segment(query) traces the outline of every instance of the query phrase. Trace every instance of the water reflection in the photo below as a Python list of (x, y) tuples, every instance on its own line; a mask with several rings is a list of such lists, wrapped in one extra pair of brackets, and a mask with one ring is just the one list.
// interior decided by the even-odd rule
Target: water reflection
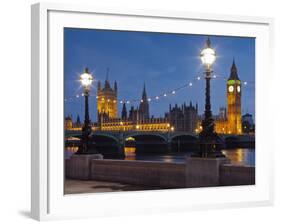
[(65, 148), (65, 153), (64, 154), (66, 159), (70, 158), (72, 154), (73, 154), (78, 151), (79, 148), (76, 146), (69, 146)]
[[(136, 151), (136, 147), (130, 147), (132, 146), (128, 147), (125, 147), (124, 150), (125, 157), (124, 160), (142, 160), (151, 161), (174, 162), (185, 162), (186, 158), (192, 154), (192, 152), (185, 152), (163, 153), (146, 153), (138, 154)], [(237, 148), (233, 149), (225, 149), (221, 151), (231, 160), (231, 163), (239, 165), (255, 165), (255, 149), (247, 148)], [(70, 156), (78, 150), (78, 147), (66, 147), (65, 154), (65, 158), (70, 158)]]
[(125, 160), (136, 160), (136, 147), (124, 147)]
[(241, 148), (237, 148), (235, 149), (230, 149), (222, 150), (223, 153), (230, 159), (233, 164), (246, 165), (255, 165), (255, 149), (247, 149)]

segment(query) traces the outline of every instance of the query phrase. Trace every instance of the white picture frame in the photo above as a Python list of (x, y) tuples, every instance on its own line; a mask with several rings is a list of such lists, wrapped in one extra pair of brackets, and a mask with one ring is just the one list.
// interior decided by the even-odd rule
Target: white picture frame
[[(272, 74), (272, 66), (269, 59), (273, 54), (273, 19), (267, 18), (182, 12), (110, 9), (97, 8), (90, 6), (39, 3), (32, 6), (32, 149), (31, 190), (32, 194), (31, 203), (31, 211), (32, 217), (38, 220), (124, 215), (128, 214), (176, 211), (183, 211), (196, 209), (257, 206), (262, 205), (271, 205), (273, 201), (273, 148), (270, 133), (264, 131), (270, 129), (271, 120), (269, 103), (265, 93), (270, 90), (271, 83), (265, 74)], [(256, 181), (256, 186), (219, 187), (192, 189), (165, 190), (132, 192), (68, 195), (63, 194), (63, 104), (62, 92), (63, 88), (63, 27), (74, 27), (145, 31), (177, 32), (184, 33), (219, 35), (248, 36), (256, 37)]]

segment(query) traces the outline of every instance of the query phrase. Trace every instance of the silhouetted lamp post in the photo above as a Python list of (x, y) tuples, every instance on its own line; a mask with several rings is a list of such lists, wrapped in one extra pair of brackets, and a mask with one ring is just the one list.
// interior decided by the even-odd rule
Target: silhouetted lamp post
[(202, 130), (199, 134), (199, 138), (200, 150), (199, 154), (193, 156), (206, 157), (226, 157), (221, 152), (221, 148), (223, 143), (221, 139), (215, 131), (215, 125), (212, 116), (210, 97), (210, 82), (213, 71), (212, 70), (212, 66), (216, 59), (216, 54), (215, 50), (211, 47), (211, 43), (209, 37), (206, 42), (206, 47), (202, 50), (200, 55), (202, 63), (205, 67), (205, 78), (206, 82), (205, 97), (205, 105), (204, 118), (202, 122)]
[(88, 100), (90, 91), (93, 81), (93, 77), (90, 73), (87, 67), (84, 71), (80, 76), (80, 80), (82, 87), (83, 85), (84, 90), (83, 95), (84, 93), (85, 101), (85, 112), (84, 123), (82, 129), (82, 142), (81, 146), (77, 152), (77, 154), (90, 154), (97, 153), (95, 149), (95, 144), (90, 142), (91, 127), (91, 123), (89, 115), (89, 105)]

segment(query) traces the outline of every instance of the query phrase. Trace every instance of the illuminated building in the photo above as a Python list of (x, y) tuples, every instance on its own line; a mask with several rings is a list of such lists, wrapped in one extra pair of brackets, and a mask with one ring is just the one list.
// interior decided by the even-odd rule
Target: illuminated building
[(226, 120), (216, 119), (215, 122), (215, 129), (216, 133), (223, 134), (231, 134), (228, 130), (228, 121)]
[(188, 107), (185, 103), (180, 106), (179, 107), (176, 103), (173, 109), (170, 104), (169, 111), (169, 112), (165, 114), (165, 116), (169, 121), (172, 127), (173, 126), (176, 131), (182, 131), (189, 132), (191, 133), (196, 132), (196, 128), (198, 119), (198, 105), (194, 106), (193, 106), (191, 102), (190, 103)]
[(227, 134), (228, 130), (228, 126), (227, 113), (227, 109), (224, 107), (220, 107), (219, 110), (219, 114), (217, 116), (213, 116), (213, 117), (215, 121), (215, 131), (218, 133)]
[(241, 114), (241, 82), (238, 76), (237, 70), (234, 59), (233, 62), (231, 69), (231, 73), (229, 78), (227, 81), (227, 111), (228, 129), (228, 133), (235, 134), (241, 134), (242, 132), (242, 128), (241, 123), (242, 125), (241, 119), (242, 121)]
[(67, 130), (72, 130), (73, 126), (73, 124), (71, 116), (67, 116), (66, 118), (65, 116), (64, 125), (64, 129)]
[[(83, 124), (80, 120), (80, 118), (78, 114), (76, 121), (76, 122), (73, 121), (71, 116), (67, 116), (65, 119), (64, 123), (65, 125), (65, 130), (72, 131), (82, 131)], [(97, 129), (94, 125), (90, 124), (92, 125), (92, 130), (96, 130)]]
[(105, 81), (104, 87), (102, 88), (100, 81), (98, 81), (97, 94), (97, 105), (98, 115), (98, 119), (99, 121), (102, 117), (105, 118), (117, 118), (118, 116), (117, 94), (117, 84), (115, 80), (114, 84), (114, 88), (111, 88), (110, 83), (108, 79), (108, 74)]
[(144, 132), (154, 131), (167, 132), (171, 130), (171, 127), (169, 123), (168, 119), (162, 118), (149, 118), (151, 119), (135, 121), (129, 119), (125, 120), (121, 119), (109, 119), (101, 121), (100, 126), (100, 130), (103, 131), (146, 131)]
[[(150, 100), (147, 96), (145, 85), (144, 85), (140, 102), (136, 107), (132, 106), (128, 109), (129, 101), (123, 101), (122, 110), (120, 116), (118, 116), (117, 101), (117, 84), (115, 81), (113, 89), (111, 87), (107, 76), (103, 89), (100, 82), (98, 82), (97, 108), (98, 114), (98, 122), (92, 125), (92, 130), (111, 131), (161, 131), (165, 132), (172, 131), (180, 131), (192, 133), (200, 133), (202, 129), (201, 123), (205, 116), (198, 116), (198, 105), (192, 105), (191, 101), (189, 105), (183, 104), (178, 106), (176, 103), (174, 107), (170, 105), (168, 113), (167, 111), (162, 118), (155, 118), (149, 114), (149, 102)], [(239, 78), (235, 62), (233, 61), (230, 74), (226, 84), (227, 96), (227, 108), (221, 107), (218, 115), (213, 116), (215, 124), (215, 131), (220, 134), (242, 134), (241, 99), (241, 82)], [(82, 125), (78, 116), (77, 122), (73, 123), (71, 117), (65, 119), (65, 126), (67, 130), (80, 130)], [(249, 130), (252, 131), (253, 127)]]
[(198, 105), (194, 106), (190, 103), (189, 107), (184, 103), (179, 108), (176, 104), (174, 108), (170, 107), (169, 112), (165, 113), (164, 118), (158, 118), (150, 117), (149, 112), (149, 100), (147, 96), (145, 84), (143, 88), (142, 97), (140, 103), (137, 107), (131, 106), (128, 111), (126, 105), (128, 104), (124, 101), (123, 104), (120, 118), (111, 118), (107, 116), (100, 117), (98, 124), (99, 130), (104, 131), (155, 131), (166, 132), (179, 131), (183, 131), (192, 133), (195, 132), (196, 128), (198, 112)]
[(132, 106), (127, 114), (126, 102), (124, 102), (122, 107), (121, 118), (112, 118), (105, 116), (100, 118), (99, 123), (99, 129), (103, 131), (162, 131), (164, 132), (171, 131), (171, 126), (167, 118), (153, 118), (149, 116), (149, 103), (147, 97), (145, 86), (144, 85), (141, 101), (139, 105), (136, 109)]

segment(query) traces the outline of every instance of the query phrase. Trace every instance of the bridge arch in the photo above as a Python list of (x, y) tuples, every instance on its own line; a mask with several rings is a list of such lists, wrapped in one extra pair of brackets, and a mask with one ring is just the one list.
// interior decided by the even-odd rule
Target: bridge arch
[(80, 138), (81, 140), (82, 136), (82, 133), (66, 133), (65, 136), (65, 138), (72, 138), (70, 137), (76, 138)]
[(170, 136), (170, 140), (174, 139), (175, 137), (182, 136), (190, 137), (190, 138), (198, 140), (198, 135), (191, 133), (179, 133), (181, 132), (173, 134)]
[(116, 136), (109, 133), (103, 132), (104, 133), (94, 132), (90, 135), (91, 137), (92, 138), (97, 137), (101, 136), (99, 137), (104, 137), (109, 138), (115, 141), (117, 142), (115, 143), (119, 143), (119, 138), (116, 137)]
[(172, 136), (171, 136), (170, 140), (171, 148), (172, 152), (190, 152), (195, 150), (198, 149), (199, 144), (198, 143), (198, 138), (196, 135), (185, 133), (179, 133)]
[(129, 133), (125, 135), (124, 136), (124, 143), (127, 138), (132, 137), (135, 139), (136, 153), (158, 153), (167, 152), (168, 150), (167, 141), (167, 137), (163, 134), (159, 133), (145, 132), (136, 132), (134, 133)]
[(165, 134), (158, 133), (148, 132), (131, 132), (133, 133), (128, 133), (124, 135), (124, 139), (131, 137), (146, 136), (156, 136), (160, 138), (164, 141), (166, 142), (168, 140)]
[(90, 135), (91, 141), (93, 141), (95, 143), (97, 151), (103, 155), (105, 159), (106, 158), (118, 158), (121, 156), (120, 151), (120, 143), (119, 139), (115, 136), (108, 133), (93, 133)]
[(232, 135), (227, 135), (229, 136), (224, 136), (225, 141), (226, 140), (233, 139), (237, 140), (238, 138), (238, 136)]

